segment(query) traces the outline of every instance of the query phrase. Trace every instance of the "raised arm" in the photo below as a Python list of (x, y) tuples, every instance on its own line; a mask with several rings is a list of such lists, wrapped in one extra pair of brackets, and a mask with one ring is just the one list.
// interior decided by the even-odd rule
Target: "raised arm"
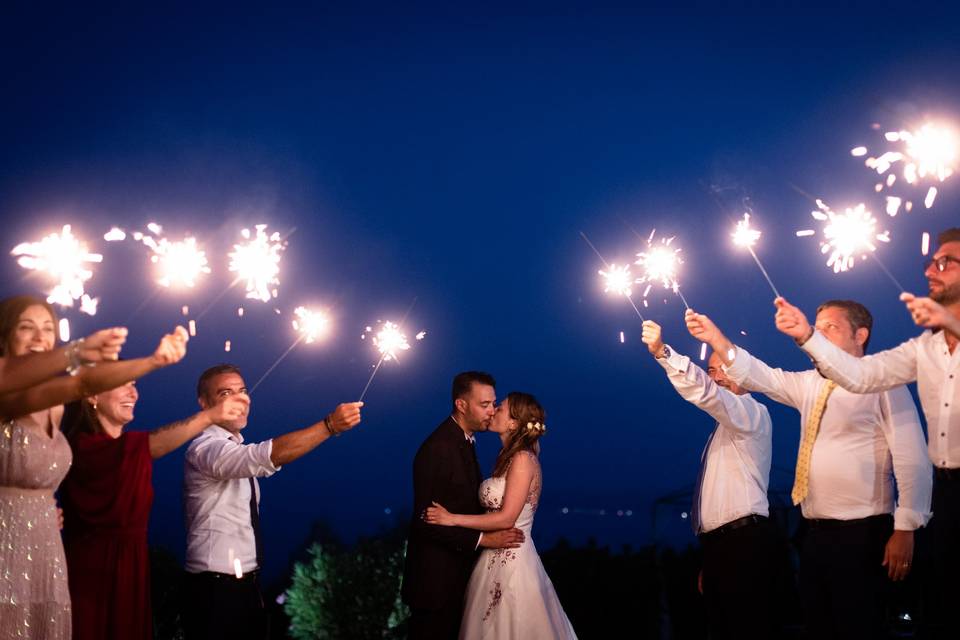
[(917, 373), (917, 339), (910, 340), (895, 348), (872, 355), (858, 358), (846, 352), (832, 343), (811, 325), (801, 310), (791, 304), (781, 297), (775, 300), (776, 308), (775, 323), (779, 330), (792, 338), (811, 358), (819, 371), (842, 387), (853, 393), (868, 393), (888, 390), (915, 380)]
[(341, 433), (352, 428), (360, 423), (362, 402), (339, 404), (335, 410), (322, 421), (305, 428), (284, 434), (273, 439), (271, 459), (274, 465), (278, 467), (291, 462), (308, 453), (330, 437)]
[(185, 419), (171, 423), (153, 430), (149, 434), (149, 445), (151, 457), (155, 459), (166, 455), (196, 436), (209, 426), (219, 424), (239, 418), (249, 410), (249, 397), (245, 394), (236, 394), (213, 406)]
[(538, 463), (533, 455), (522, 452), (515, 454), (506, 475), (504, 493), (501, 509), (480, 515), (462, 514), (451, 514), (441, 505), (435, 502), (426, 511), (425, 519), (427, 523), (445, 526), (457, 526), (482, 531), (492, 531), (510, 528), (514, 526), (528, 498), (531, 485), (537, 471)]
[(161, 368), (180, 361), (186, 353), (187, 333), (183, 327), (177, 327), (174, 333), (165, 335), (153, 355), (141, 358), (115, 362), (104, 362), (95, 367), (82, 367), (77, 376), (62, 376), (22, 391), (8, 393), (0, 396), (0, 416), (7, 418), (20, 416), (112, 389)]
[(682, 398), (708, 413), (724, 427), (738, 433), (746, 434), (769, 430), (770, 420), (766, 407), (747, 395), (739, 396), (727, 389), (720, 387), (703, 369), (691, 362), (688, 357), (680, 355), (663, 343), (661, 329), (657, 323), (648, 320), (643, 323), (642, 339), (648, 346), (650, 352), (667, 373), (668, 379)]
[(803, 373), (788, 372), (770, 367), (760, 360), (754, 357), (741, 347), (735, 346), (706, 315), (687, 310), (685, 317), (688, 329), (692, 336), (709, 344), (724, 362), (726, 374), (735, 382), (746, 389), (763, 393), (780, 403), (797, 408), (801, 405), (803, 398)]
[(65, 372), (79, 372), (82, 365), (116, 360), (127, 335), (126, 328), (116, 327), (99, 331), (84, 339), (71, 342), (64, 346), (45, 353), (33, 353), (16, 357), (0, 358), (0, 394), (24, 390), (58, 376)]

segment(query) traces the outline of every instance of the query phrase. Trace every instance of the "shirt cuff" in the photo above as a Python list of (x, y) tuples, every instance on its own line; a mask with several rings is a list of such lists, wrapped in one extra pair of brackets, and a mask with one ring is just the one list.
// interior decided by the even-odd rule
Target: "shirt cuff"
[(749, 362), (751, 357), (749, 353), (745, 350), (734, 344), (732, 349), (734, 356), (730, 365), (723, 365), (723, 370), (735, 383), (740, 384), (745, 380), (749, 371), (750, 364)]
[(828, 352), (830, 343), (817, 329), (811, 336), (800, 348), (816, 363), (821, 360), (823, 360)]
[(924, 514), (918, 511), (905, 507), (896, 507), (894, 514), (894, 529), (904, 531), (913, 531), (925, 526), (929, 521), (931, 514)]
[(669, 356), (665, 358), (656, 358), (657, 362), (665, 369), (669, 371), (671, 370), (686, 373), (690, 361), (689, 358), (680, 354), (666, 343), (665, 347), (669, 349)]
[(282, 468), (281, 466), (274, 465), (271, 457), (272, 453), (273, 439), (258, 444), (259, 464), (266, 470), (268, 470), (271, 475)]

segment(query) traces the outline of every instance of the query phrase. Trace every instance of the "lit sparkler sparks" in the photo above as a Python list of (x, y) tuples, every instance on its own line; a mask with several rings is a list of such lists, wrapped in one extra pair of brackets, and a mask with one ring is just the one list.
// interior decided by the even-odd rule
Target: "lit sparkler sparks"
[(776, 297), (780, 297), (779, 293), (761, 262), (753, 249), (754, 246), (761, 236), (761, 232), (750, 227), (750, 214), (746, 211), (743, 215), (743, 219), (737, 222), (736, 230), (731, 235), (735, 245), (745, 247), (753, 258), (765, 278), (773, 291)]
[[(887, 132), (884, 139), (888, 142), (901, 144), (899, 148), (886, 151), (876, 157), (870, 156), (865, 159), (865, 165), (882, 175), (897, 166), (902, 167), (900, 175), (907, 184), (916, 185), (922, 182), (943, 182), (954, 173), (958, 159), (958, 138), (952, 129), (932, 123), (927, 123), (913, 131), (904, 130)], [(924, 203), (927, 209), (932, 207), (937, 193), (936, 187), (929, 187)], [(881, 182), (877, 184), (877, 192), (896, 183), (896, 174), (890, 174), (885, 183)], [(855, 156), (864, 156), (867, 151), (865, 147), (857, 147), (850, 152)]]
[[(312, 343), (327, 335), (330, 322), (329, 317), (325, 312), (308, 309), (301, 305), (294, 310), (294, 319), (290, 322), (297, 334), (297, 338), (293, 342), (271, 365), (249, 390), (251, 395), (255, 390), (272, 372), (301, 342)], [(226, 341), (225, 351), (230, 351), (230, 342)]]
[[(361, 339), (365, 339), (367, 333), (373, 333), (372, 343), (380, 355), (379, 359), (358, 400), (362, 402), (374, 378), (383, 363), (390, 360), (398, 360), (397, 353), (411, 349), (410, 345), (400, 325), (389, 321), (381, 322), (375, 334), (369, 325)], [(426, 331), (421, 331), (417, 336), (417, 340), (426, 335)]]
[(148, 228), (152, 235), (139, 232), (133, 232), (133, 238), (152, 250), (151, 261), (158, 266), (157, 284), (167, 288), (174, 286), (194, 287), (201, 274), (210, 274), (210, 270), (205, 253), (197, 246), (196, 238), (189, 236), (180, 241), (171, 241), (161, 236), (162, 230), (161, 226), (155, 223), (149, 223)]
[[(843, 213), (837, 214), (822, 200), (816, 199), (818, 209), (811, 212), (812, 218), (824, 223), (822, 230), (823, 238), (820, 243), (822, 253), (828, 255), (826, 265), (836, 273), (850, 270), (855, 264), (858, 256), (864, 260), (870, 254), (890, 279), (903, 291), (902, 287), (876, 255), (877, 241), (886, 243), (890, 241), (889, 231), (877, 232), (877, 220), (862, 202), (853, 208), (847, 207)], [(813, 235), (804, 230), (803, 235)]]
[[(47, 302), (67, 307), (73, 306), (74, 300), (82, 300), (85, 296), (84, 283), (92, 277), (93, 273), (89, 265), (102, 262), (103, 255), (95, 253), (90, 253), (86, 243), (72, 234), (71, 225), (63, 225), (61, 232), (47, 235), (37, 242), (23, 242), (14, 247), (10, 254), (18, 257), (17, 264), (26, 269), (41, 272), (55, 284), (48, 293)], [(86, 296), (86, 301), (81, 303), (81, 311), (93, 315), (96, 311), (96, 300)]]
[[(687, 308), (690, 308), (679, 288), (678, 272), (679, 266), (683, 262), (680, 256), (681, 249), (670, 247), (675, 237), (661, 238), (659, 242), (654, 242), (655, 229), (647, 239), (647, 250), (637, 254), (637, 259), (634, 264), (642, 268), (642, 274), (635, 282), (653, 284), (658, 282), (665, 288), (670, 289), (679, 296)], [(644, 299), (650, 293), (651, 285), (644, 290)]]
[(604, 292), (612, 292), (618, 295), (622, 295), (629, 298), (632, 294), (632, 286), (636, 281), (631, 274), (629, 266), (625, 265), (617, 266), (615, 263), (608, 266), (607, 271), (599, 270), (598, 273), (603, 277), (604, 285)]
[(237, 273), (239, 279), (246, 282), (246, 298), (257, 299), (266, 302), (277, 295), (277, 287), (280, 283), (279, 276), (281, 255), (287, 244), (282, 241), (278, 232), (270, 234), (266, 232), (267, 224), (256, 225), (253, 235), (249, 229), (242, 229), (241, 234), (247, 242), (234, 245), (234, 251), (229, 254), (230, 260), (229, 271)]

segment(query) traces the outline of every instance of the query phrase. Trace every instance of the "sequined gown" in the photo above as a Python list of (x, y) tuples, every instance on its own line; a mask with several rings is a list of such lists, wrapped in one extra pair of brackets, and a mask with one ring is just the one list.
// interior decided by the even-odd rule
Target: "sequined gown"
[[(527, 500), (514, 526), (524, 531), (525, 541), (518, 549), (484, 549), (476, 564), (467, 589), (464, 612), (460, 633), (461, 640), (521, 640), (576, 639), (576, 635), (559, 601), (551, 581), (545, 571), (531, 537), (532, 526), (542, 486), (542, 477), (539, 464), (532, 453), (522, 451), (516, 454), (533, 457), (536, 469)], [(488, 478), (480, 485), (480, 501), (488, 512), (501, 509), (506, 482), (505, 476)]]
[[(71, 612), (66, 565), (53, 493), (69, 469), (72, 459), (70, 447), (58, 427), (61, 408), (56, 408), (0, 424), (0, 640), (31, 638), (49, 640), (69, 640), (71, 636)], [(53, 437), (46, 435), (52, 425)]]

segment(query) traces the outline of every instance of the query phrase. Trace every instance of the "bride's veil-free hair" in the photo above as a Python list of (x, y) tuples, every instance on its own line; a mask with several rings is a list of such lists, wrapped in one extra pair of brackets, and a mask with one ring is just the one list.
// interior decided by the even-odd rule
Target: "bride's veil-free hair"
[(527, 450), (538, 456), (540, 448), (538, 442), (543, 433), (543, 429), (527, 428), (531, 424), (538, 424), (542, 426), (545, 424), (545, 412), (543, 408), (533, 395), (515, 391), (508, 394), (506, 398), (511, 419), (517, 420), (518, 427), (511, 432), (507, 441), (496, 459), (492, 475), (496, 477), (504, 475), (513, 456), (520, 451)]

